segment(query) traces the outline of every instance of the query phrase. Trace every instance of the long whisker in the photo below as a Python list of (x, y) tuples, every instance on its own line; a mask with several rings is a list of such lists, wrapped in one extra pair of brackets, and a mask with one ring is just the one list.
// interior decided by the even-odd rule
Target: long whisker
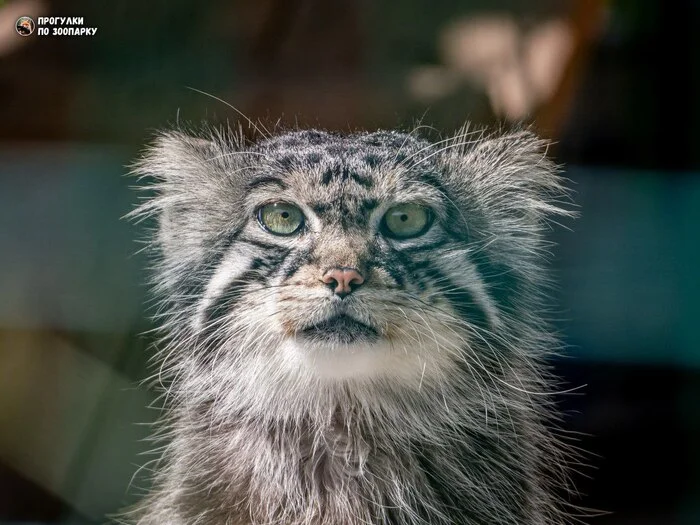
[(261, 124), (266, 133), (266, 136), (255, 123), (240, 110), (224, 100), (214, 95), (190, 86), (184, 86), (190, 90), (196, 92), (209, 97), (222, 103), (227, 106), (234, 111), (248, 122), (250, 126), (254, 128), (260, 135), (264, 137), (271, 138), (272, 136), (271, 132), (265, 128), (265, 126)]

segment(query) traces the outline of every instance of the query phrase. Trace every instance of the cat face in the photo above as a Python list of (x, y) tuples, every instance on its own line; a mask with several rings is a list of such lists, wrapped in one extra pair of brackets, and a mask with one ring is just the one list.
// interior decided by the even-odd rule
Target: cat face
[(178, 134), (166, 135), (138, 166), (137, 172), (156, 176), (158, 196), (142, 208), (142, 213), (157, 212), (160, 222), (157, 240), (163, 255), (159, 284), (170, 298), (172, 313), (202, 356), (227, 354), (278, 377), (304, 374), (333, 381), (351, 378), (395, 379), (420, 385), (425, 381), (438, 381), (461, 363), (477, 367), (492, 346), (488, 338), (504, 337), (535, 280), (543, 214), (554, 209), (542, 195), (560, 190), (551, 165), (540, 157), (537, 141), (529, 133), (481, 141), (465, 134), (437, 146), (402, 133), (382, 132), (341, 137), (316, 131), (286, 133), (246, 148), (221, 135), (205, 141)]
[[(213, 273), (212, 282), (217, 283), (205, 291), (198, 321), (201, 327), (212, 321), (208, 313), (215, 304), (247, 326), (262, 326), (280, 342), (277, 350), (324, 376), (339, 378), (360, 375), (372, 376), (401, 373), (422, 374), (426, 351), (436, 355), (453, 353), (466, 334), (455, 311), (441, 290), (452, 288), (451, 278), (463, 281), (468, 272), (453, 277), (451, 271), (429, 261), (440, 253), (442, 260), (460, 250), (466, 250), (466, 232), (445, 225), (450, 219), (449, 201), (439, 187), (437, 166), (428, 162), (415, 167), (410, 155), (421, 161), (420, 150), (431, 146), (405, 136), (367, 136), (342, 140), (323, 134), (297, 133), (260, 145), (257, 150), (265, 155), (250, 172), (242, 210), (245, 223), (229, 250), (225, 262)], [(239, 309), (228, 296), (233, 289), (239, 290)], [(477, 289), (475, 301), (483, 300)], [(343, 274), (351, 273), (346, 284)]]

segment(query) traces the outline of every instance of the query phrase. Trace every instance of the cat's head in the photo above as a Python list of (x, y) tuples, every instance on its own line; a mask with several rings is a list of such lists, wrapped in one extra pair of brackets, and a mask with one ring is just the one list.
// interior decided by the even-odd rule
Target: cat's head
[(225, 132), (195, 138), (179, 132), (163, 133), (138, 164), (135, 173), (154, 178), (155, 196), (135, 213), (158, 216), (158, 230), (154, 238), (160, 257), (156, 279), (166, 302), (167, 328), (176, 333), (182, 348), (211, 367), (218, 363), (254, 369), (257, 382), (304, 376), (325, 380), (396, 378), (419, 387), (423, 382), (438, 381), (460, 362), (476, 367), (499, 361), (492, 352), (517, 351), (517, 338), (525, 340), (537, 331), (546, 216), (563, 212), (557, 202), (564, 194), (553, 164), (544, 157), (543, 143), (527, 130), (492, 136), (464, 131), (447, 140), (432, 143), (409, 134), (384, 132), (338, 135), (312, 130), (286, 133), (250, 145)]

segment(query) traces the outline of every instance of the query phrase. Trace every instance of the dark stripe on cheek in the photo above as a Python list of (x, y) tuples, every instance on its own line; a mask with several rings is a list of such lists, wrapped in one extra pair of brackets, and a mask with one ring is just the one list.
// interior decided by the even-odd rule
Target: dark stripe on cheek
[(415, 261), (407, 254), (401, 251), (396, 251), (392, 254), (398, 260), (405, 270), (407, 280), (421, 292), (426, 291), (427, 287), (425, 274), (425, 270), (431, 266), (430, 262), (425, 260), (419, 260)]
[(489, 329), (490, 324), (486, 313), (476, 301), (474, 295), (467, 289), (456, 286), (452, 280), (440, 270), (431, 266), (425, 270), (427, 277), (434, 281), (434, 286), (441, 291), (452, 307), (462, 319), (469, 323), (477, 326), (483, 329)]
[(267, 250), (274, 252), (280, 253), (288, 249), (272, 243), (268, 243), (254, 239), (242, 238), (237, 242), (248, 244), (262, 249)]
[(305, 249), (303, 250), (299, 250), (290, 255), (285, 261), (283, 265), (279, 268), (279, 272), (285, 281), (286, 280), (293, 276), (301, 267), (308, 263), (310, 256), (310, 251)]
[(408, 270), (405, 263), (398, 255), (395, 251), (393, 251), (385, 241), (378, 238), (370, 245), (370, 250), (368, 254), (368, 261), (371, 261), (371, 266), (380, 268), (387, 272), (394, 281), (397, 286), (403, 288), (405, 284)]
[(207, 308), (204, 314), (205, 323), (213, 320), (224, 315), (232, 310), (245, 292), (246, 288), (249, 284), (265, 282), (277, 269), (284, 261), (289, 254), (291, 250), (278, 248), (275, 252), (265, 254), (253, 260), (249, 268), (240, 276), (233, 279), (219, 295), (215, 298), (213, 303)]
[(204, 246), (205, 255), (203, 260), (194, 271), (190, 270), (185, 273), (186, 276), (177, 283), (177, 288), (174, 295), (176, 304), (183, 306), (188, 306), (197, 302), (201, 297), (207, 284), (213, 275), (231, 246), (236, 240), (243, 230), (245, 225), (243, 225), (237, 229), (218, 237), (218, 238)]
[(267, 271), (266, 275), (269, 276), (273, 274), (286, 259), (293, 250), (286, 248), (283, 249), (281, 248), (276, 251), (272, 253), (268, 253), (261, 256), (261, 268)]
[(483, 250), (480, 254), (472, 258), (472, 262), (476, 265), (479, 275), (488, 285), (490, 295), (501, 310), (517, 315), (518, 306), (518, 300), (526, 291), (526, 281), (513, 269), (501, 263), (494, 262)]
[(436, 242), (431, 243), (422, 245), (413, 246), (409, 246), (401, 249), (401, 251), (411, 254), (417, 254), (434, 251), (444, 247), (447, 241), (443, 239), (441, 239)]
[(265, 262), (261, 259), (255, 259), (252, 263), (250, 268), (241, 275), (232, 280), (218, 296), (214, 298), (213, 303), (206, 308), (203, 317), (203, 322), (205, 326), (204, 335), (207, 336), (211, 334), (211, 330), (217, 330), (222, 327), (217, 324), (214, 328), (207, 329), (206, 326), (223, 317), (231, 311), (245, 294), (249, 285), (251, 284), (264, 282), (267, 278), (270, 271), (263, 268)]
[(405, 270), (398, 260), (387, 257), (375, 257), (373, 261), (373, 265), (382, 269), (387, 272), (392, 279), (393, 279), (397, 286), (403, 288), (406, 280)]
[(246, 225), (245, 220), (238, 228), (227, 233), (221, 236), (221, 239), (216, 241), (215, 246), (219, 246), (219, 253), (220, 257), (223, 257), (224, 253), (239, 237), (243, 231)]
[(470, 240), (470, 229), (471, 225), (465, 223), (465, 217), (468, 217), (468, 211), (462, 211), (460, 210), (450, 203), (447, 203), (446, 214), (447, 215), (441, 222), (442, 229), (451, 240), (464, 243)]
[(218, 321), (224, 317), (232, 310), (243, 295), (248, 285), (252, 283), (260, 280), (260, 272), (250, 271), (242, 275), (233, 282), (227, 286), (225, 290), (215, 298), (213, 303), (207, 307), (202, 317), (202, 339), (206, 339), (213, 335), (216, 331), (220, 330), (224, 327)]

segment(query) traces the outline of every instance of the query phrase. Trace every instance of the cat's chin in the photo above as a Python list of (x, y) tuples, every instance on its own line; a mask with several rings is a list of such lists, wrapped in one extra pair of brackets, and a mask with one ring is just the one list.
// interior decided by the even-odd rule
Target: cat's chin
[(317, 338), (297, 337), (287, 342), (285, 351), (290, 352), (306, 371), (324, 379), (337, 380), (385, 377), (397, 373), (396, 353), (392, 351), (390, 344), (377, 336), (372, 342), (358, 341), (350, 343), (329, 343)]
[(412, 340), (410, 344), (394, 338), (348, 314), (332, 315), (322, 321), (300, 327), (292, 335), (288, 335), (281, 351), (294, 363), (293, 368), (304, 374), (310, 374), (324, 380), (336, 381), (355, 380), (396, 380), (403, 384), (420, 384), (426, 374), (426, 362), (420, 355), (423, 351), (433, 354), (429, 371), (435, 367), (450, 366), (444, 362), (448, 353), (440, 352), (438, 348), (426, 347), (422, 341)]

